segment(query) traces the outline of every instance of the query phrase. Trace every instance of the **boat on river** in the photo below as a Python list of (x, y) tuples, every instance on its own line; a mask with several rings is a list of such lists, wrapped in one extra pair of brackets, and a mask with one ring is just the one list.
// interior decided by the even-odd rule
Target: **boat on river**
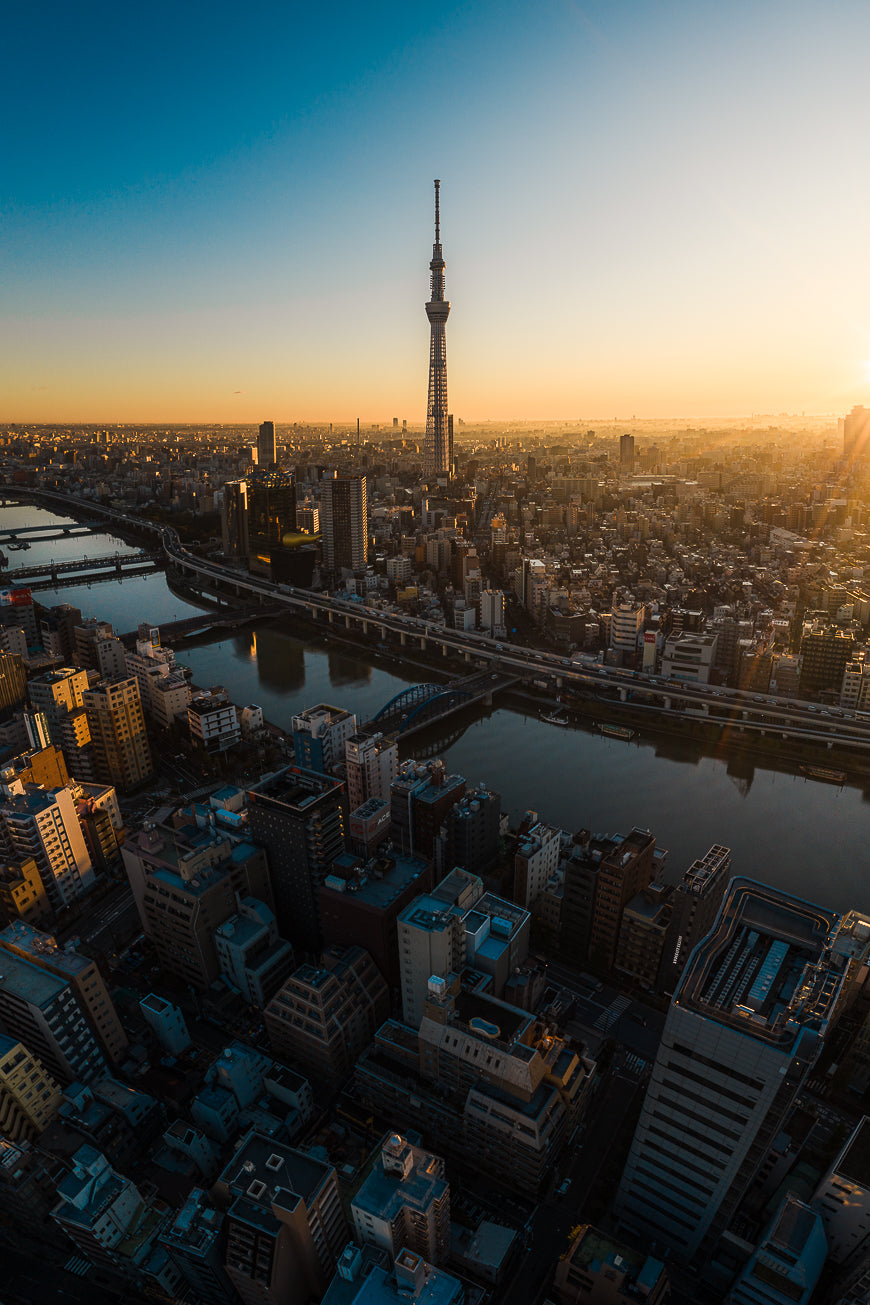
[(636, 731), (628, 727), (616, 725), (605, 722), (597, 722), (596, 727), (603, 735), (628, 741), (635, 737)]
[(570, 722), (565, 712), (555, 711), (546, 715), (542, 714), (541, 719), (545, 722), (560, 726), (569, 726)]
[(804, 775), (811, 778), (841, 785), (845, 783), (847, 779), (847, 772), (837, 769), (815, 765), (805, 764), (801, 764), (799, 768)]

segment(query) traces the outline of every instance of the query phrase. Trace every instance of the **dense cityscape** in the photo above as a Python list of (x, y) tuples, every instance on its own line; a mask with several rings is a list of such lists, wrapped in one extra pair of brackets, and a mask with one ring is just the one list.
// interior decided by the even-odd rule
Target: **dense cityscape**
[(291, 6), (257, 5), (9, 13), (4, 107), (4, 305), (0, 333), (0, 1305), (870, 1305), (870, 922), (866, 827), (870, 788), (870, 361), (865, 328), (864, 16), (859, 6), (572, 5)]
[[(701, 746), (790, 767), (812, 785), (865, 785), (870, 737), (865, 445), (870, 415), (857, 408), (839, 423), (763, 417), (725, 428), (668, 430), (662, 422), (476, 429), (441, 413), (440, 469), (431, 433), (395, 418), (365, 432), (353, 424), (171, 429), (9, 427), (4, 433), (1, 628), (4, 713), (0, 962), (0, 1231), (14, 1270), (6, 1296), (225, 1302), (523, 1302), (759, 1300), (864, 1301), (870, 1280), (866, 1103), (870, 1084), (870, 910), (829, 910), (819, 878), (819, 905), (743, 874), (722, 837), (688, 864), (671, 865), (653, 829), (558, 828), (537, 815), (544, 776), (526, 775), (526, 814), (513, 827), (497, 791), (449, 770), (433, 751), (439, 727), (463, 728), (499, 698), (564, 730), (594, 729), (626, 747), (638, 734), (689, 735)], [(193, 685), (183, 647), (253, 624), (352, 647), (363, 658), (403, 666), (409, 684), (366, 720), (348, 703), (315, 702), (279, 723), (223, 685)], [(63, 600), (63, 585), (94, 584), (91, 603), (156, 568), (195, 615), (126, 631)]]

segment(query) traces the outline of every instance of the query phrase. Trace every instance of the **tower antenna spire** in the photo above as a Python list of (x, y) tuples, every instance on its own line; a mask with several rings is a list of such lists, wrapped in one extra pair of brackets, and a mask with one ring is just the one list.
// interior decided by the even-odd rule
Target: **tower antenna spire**
[(429, 381), (426, 433), (424, 448), (424, 473), (427, 478), (451, 474), (453, 461), (452, 448), (452, 420), (448, 412), (446, 338), (445, 326), (450, 310), (450, 303), (445, 298), (445, 265), (440, 239), (440, 179), (434, 181), (435, 193), (435, 241), (430, 268), (430, 297), (425, 306), (431, 329)]

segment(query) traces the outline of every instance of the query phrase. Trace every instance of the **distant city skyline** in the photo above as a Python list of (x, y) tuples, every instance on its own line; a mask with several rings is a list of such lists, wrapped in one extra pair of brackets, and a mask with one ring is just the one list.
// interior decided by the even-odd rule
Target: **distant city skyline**
[(0, 331), (0, 419), (4, 422), (191, 422), (330, 421), (336, 413), (360, 414), (365, 425), (397, 415), (418, 428), (425, 424), (427, 328), (420, 312), (433, 176), (443, 180), (451, 270), (450, 410), (467, 420), (570, 420), (581, 414), (738, 416), (755, 412), (841, 413), (870, 399), (870, 328), (865, 223), (870, 187), (865, 167), (863, 84), (870, 15), (861, 5), (663, 3), (446, 5), (434, 16), (411, 5), (298, 12), (267, 0), (242, 15), (220, 3), (204, 15), (158, 4), (147, 19), (99, 2), (84, 14), (58, 8), (48, 29), (26, 8), (10, 15), (4, 123), (4, 283)]

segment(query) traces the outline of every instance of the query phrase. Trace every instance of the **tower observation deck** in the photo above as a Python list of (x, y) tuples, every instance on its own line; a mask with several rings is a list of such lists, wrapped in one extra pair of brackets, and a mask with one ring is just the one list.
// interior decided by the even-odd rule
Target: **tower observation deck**
[(424, 452), (424, 471), (427, 476), (450, 474), (452, 461), (452, 441), (448, 413), (446, 346), (446, 323), (450, 310), (450, 303), (444, 299), (444, 277), (445, 267), (440, 240), (440, 212), (439, 199), (440, 181), (435, 179), (435, 239), (430, 267), (430, 298), (425, 307), (431, 330), (427, 419)]

